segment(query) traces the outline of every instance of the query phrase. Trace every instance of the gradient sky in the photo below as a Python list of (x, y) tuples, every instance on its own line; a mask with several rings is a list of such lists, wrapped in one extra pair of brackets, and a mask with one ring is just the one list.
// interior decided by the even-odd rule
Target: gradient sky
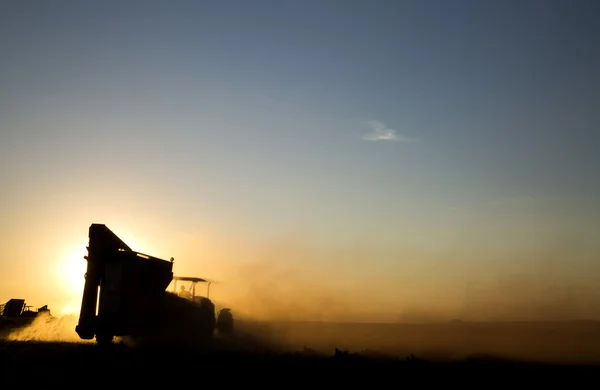
[[(600, 48), (599, 1), (250, 1), (4, 1), (0, 17), (0, 302), (19, 295), (37, 306), (79, 306), (88, 225), (103, 222), (136, 250), (164, 258), (176, 257), (176, 272), (219, 279), (214, 293), (233, 300), (253, 294), (263, 303), (278, 297), (284, 307), (320, 300), (340, 316), (368, 307), (368, 315), (396, 319), (414, 312), (464, 315), (485, 296), (490, 299), (479, 308), (531, 303), (519, 313), (553, 313), (555, 302), (578, 301), (575, 316), (600, 316), (600, 174)], [(313, 317), (323, 312), (306, 309)]]

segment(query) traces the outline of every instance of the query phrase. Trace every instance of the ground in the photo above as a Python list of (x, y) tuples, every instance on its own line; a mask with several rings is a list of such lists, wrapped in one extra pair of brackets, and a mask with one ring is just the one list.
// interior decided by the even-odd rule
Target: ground
[[(594, 323), (562, 324), (443, 324), (432, 325), (332, 324), (305, 323), (299, 324), (272, 324), (248, 323), (240, 325), (238, 340), (216, 340), (214, 345), (201, 348), (142, 346), (123, 340), (107, 348), (90, 343), (73, 342), (4, 340), (0, 343), (1, 383), (36, 383), (78, 386), (123, 384), (141, 386), (147, 385), (176, 386), (226, 383), (271, 386), (345, 384), (377, 386), (422, 384), (433, 381), (447, 385), (458, 380), (461, 387), (470, 383), (478, 386), (504, 382), (513, 386), (533, 379), (537, 385), (551, 381), (555, 387), (560, 379), (570, 386), (595, 380), (600, 364), (600, 325)], [(464, 351), (465, 356), (440, 353), (451, 349)], [(401, 346), (414, 349), (414, 353), (401, 353)], [(330, 343), (338, 343), (341, 347), (329, 349)], [(362, 348), (369, 343), (374, 349)]]

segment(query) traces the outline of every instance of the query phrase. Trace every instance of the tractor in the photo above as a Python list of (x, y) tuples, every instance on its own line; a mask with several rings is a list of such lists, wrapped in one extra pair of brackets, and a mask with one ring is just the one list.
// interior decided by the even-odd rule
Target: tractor
[[(197, 277), (193, 277), (173, 276), (172, 293), (177, 295), (182, 298), (190, 300), (201, 307), (206, 307), (206, 311), (213, 312), (215, 309), (214, 305), (210, 298), (210, 291), (211, 281)], [(217, 313), (215, 321), (215, 328), (220, 334), (227, 335), (231, 335), (233, 332), (233, 317), (231, 313), (231, 309), (225, 307), (220, 309)], [(197, 292), (196, 287), (199, 283), (206, 283), (206, 295), (202, 295)], [(177, 290), (178, 284), (181, 289)], [(186, 289), (186, 282), (189, 283)]]

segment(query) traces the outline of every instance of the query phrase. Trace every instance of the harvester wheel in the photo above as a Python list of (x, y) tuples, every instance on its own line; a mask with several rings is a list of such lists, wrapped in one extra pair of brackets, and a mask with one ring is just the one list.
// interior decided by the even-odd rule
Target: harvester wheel
[(96, 336), (96, 340), (98, 344), (103, 346), (106, 345), (111, 345), (113, 341), (114, 337), (113, 335), (103, 334), (97, 334)]

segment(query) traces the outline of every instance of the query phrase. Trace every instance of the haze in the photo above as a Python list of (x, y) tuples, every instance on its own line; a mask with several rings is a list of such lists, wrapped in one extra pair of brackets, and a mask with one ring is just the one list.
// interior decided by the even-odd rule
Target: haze
[(600, 319), (600, 269), (599, 156), (600, 90), (599, 3), (594, 1), (350, 1), (257, 1), (124, 1), (5, 1), (0, 16), (0, 302), (19, 297), (38, 307), (47, 303), (55, 314), (77, 311), (81, 301), (88, 226), (103, 222), (135, 250), (166, 259), (175, 257), (175, 274), (215, 279), (210, 296), (248, 315), (263, 318), (345, 321), (529, 320)]

